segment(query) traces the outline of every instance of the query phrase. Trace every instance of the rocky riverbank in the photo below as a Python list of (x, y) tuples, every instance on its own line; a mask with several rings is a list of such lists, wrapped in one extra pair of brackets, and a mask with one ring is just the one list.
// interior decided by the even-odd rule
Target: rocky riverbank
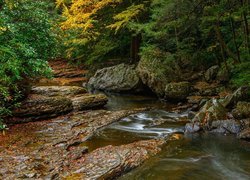
[[(89, 153), (86, 142), (103, 128), (132, 114), (147, 110), (147, 108), (134, 108), (127, 110), (104, 110), (109, 98), (104, 94), (89, 94), (85, 87), (82, 87), (82, 82), (85, 86), (86, 78), (81, 76), (85, 71), (66, 66), (61, 70), (54, 64), (56, 79), (46, 80), (47, 84), (40, 84), (42, 80), (33, 86), (29, 95), (13, 113), (13, 117), (8, 118), (8, 123), (13, 125), (0, 138), (0, 179), (64, 179), (111, 179), (117, 177), (134, 168), (139, 166), (144, 162), (161, 151), (161, 147), (167, 143), (169, 138), (174, 138), (163, 133), (164, 136), (146, 140), (132, 141), (128, 144), (101, 146)], [(188, 118), (184, 117), (175, 118), (171, 113), (145, 125), (145, 127), (151, 129), (164, 127), (164, 123), (182, 126), (187, 134), (204, 132), (230, 134), (235, 134), (241, 139), (249, 140), (250, 122), (248, 87), (243, 87), (231, 94), (226, 93), (220, 96), (218, 93), (223, 91), (214, 80), (219, 76), (214, 74), (219, 70), (215, 66), (206, 72), (204, 81), (197, 80), (192, 83), (188, 81), (170, 82), (165, 84), (155, 79), (153, 74), (149, 75), (141, 63), (137, 67), (123, 64), (97, 71), (96, 75), (90, 79), (88, 85), (92, 90), (96, 89), (109, 92), (122, 93), (142, 93), (150, 90), (166, 101), (182, 102), (172, 107), (171, 111), (180, 112), (184, 111), (189, 112)], [(80, 83), (67, 85), (51, 83), (59, 78), (70, 82), (70, 78), (83, 78)], [(143, 116), (143, 121), (152, 119)], [(134, 125), (139, 128), (145, 128), (135, 123)], [(181, 127), (177, 133), (183, 134)]]

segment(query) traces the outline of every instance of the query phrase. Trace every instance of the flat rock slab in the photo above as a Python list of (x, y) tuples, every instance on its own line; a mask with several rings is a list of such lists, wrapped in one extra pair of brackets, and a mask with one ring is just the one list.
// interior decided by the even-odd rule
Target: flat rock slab
[(75, 86), (36, 86), (38, 87), (33, 87), (31, 91), (32, 94), (35, 94), (47, 96), (73, 96), (85, 93), (87, 93), (87, 90), (81, 87)]
[(18, 109), (14, 110), (13, 114), (14, 118), (10, 118), (7, 122), (16, 123), (33, 121), (45, 118), (50, 118), (58, 116), (64, 114), (68, 113), (73, 110), (73, 106), (71, 100), (67, 98), (58, 96), (56, 97), (48, 97), (37, 95), (30, 95), (27, 99), (23, 101)]
[(89, 154), (87, 154), (77, 161), (70, 165), (74, 167), (72, 168), (74, 172), (66, 177), (66, 179), (73, 179), (77, 177), (81, 179), (111, 179), (116, 177), (142, 164), (145, 160), (161, 151), (161, 147), (165, 142), (165, 140), (144, 140), (146, 141), (141, 141), (126, 145), (118, 146), (107, 146), (96, 150)]
[(78, 96), (71, 99), (73, 104), (74, 110), (84, 110), (94, 108), (102, 107), (107, 104), (108, 100), (108, 97), (106, 95), (102, 94), (83, 94), (85, 95)]
[[(81, 94), (76, 96), (70, 97), (72, 96), (66, 96), (67, 92), (67, 88), (66, 90), (59, 93), (65, 93), (65, 96), (44, 96), (35, 94), (31, 94), (28, 98), (21, 103), (20, 107), (15, 110), (12, 117), (7, 120), (7, 123), (11, 123), (11, 124), (28, 122), (47, 119), (69, 113), (74, 110), (77, 111), (91, 109), (95, 109), (103, 107), (108, 101), (107, 95), (101, 94)], [(51, 87), (55, 91), (50, 91), (50, 94), (54, 94), (52, 92), (58, 93), (57, 88)], [(78, 89), (76, 86), (76, 92), (80, 92), (82, 88)]]
[(55, 119), (20, 124), (10, 127), (10, 130), (6, 132), (6, 135), (0, 135), (0, 179), (10, 180), (15, 179), (23, 179), (27, 178), (36, 179), (52, 179), (64, 174), (71, 174), (80, 167), (75, 164), (77, 159), (81, 159), (85, 152), (87, 154), (87, 148), (81, 145), (101, 128), (131, 114), (137, 113), (145, 110), (144, 108), (132, 111), (108, 111), (104, 110), (86, 111), (78, 112), (59, 117)]

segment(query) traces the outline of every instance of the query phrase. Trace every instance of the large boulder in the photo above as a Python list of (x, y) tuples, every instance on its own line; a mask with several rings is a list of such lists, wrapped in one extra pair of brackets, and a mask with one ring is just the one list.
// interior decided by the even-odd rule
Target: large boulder
[(73, 103), (74, 110), (79, 110), (92, 109), (100, 107), (103, 107), (108, 101), (108, 99), (106, 95), (102, 94), (86, 94), (84, 95), (78, 96), (71, 99)]
[(143, 90), (141, 81), (135, 70), (134, 66), (131, 65), (121, 64), (119, 65), (118, 65), (98, 70), (94, 76), (94, 77), (90, 78), (89, 83), (88, 81), (88, 86), (92, 89), (102, 90), (112, 92), (138, 92)]
[(191, 91), (191, 84), (188, 82), (180, 82), (176, 83), (170, 83), (166, 85), (165, 92), (165, 97), (166, 99), (175, 100), (185, 100), (189, 95)]
[(206, 71), (204, 76), (206, 81), (209, 82), (210, 82), (215, 79), (219, 71), (219, 67), (220, 66), (216, 65), (211, 67)]
[[(231, 127), (231, 124), (226, 122), (227, 121), (223, 122), (225, 120), (227, 120), (227, 111), (220, 102), (216, 99), (213, 99), (206, 102), (206, 103), (194, 117), (191, 123), (186, 124), (185, 131), (185, 132), (190, 133), (192, 133), (200, 131), (201, 129), (206, 130), (210, 130), (214, 128), (220, 129), (224, 127), (223, 126), (227, 127)], [(220, 120), (216, 125), (215, 121), (217, 121)]]
[(87, 90), (81, 87), (75, 86), (35, 86), (37, 87), (33, 87), (31, 93), (40, 95), (49, 96), (74, 96), (80, 94), (86, 93), (87, 91)]
[(140, 78), (141, 78), (142, 82), (146, 85), (155, 93), (159, 96), (162, 97), (164, 96), (164, 92), (167, 84), (172, 80), (173, 80), (173, 74), (168, 68), (169, 66), (163, 64), (165, 63), (160, 60), (156, 59), (152, 60), (149, 60), (145, 58), (142, 58), (139, 63), (136, 69)]
[(194, 122), (211, 123), (212, 121), (219, 120), (226, 120), (227, 118), (227, 111), (220, 102), (216, 99), (212, 99), (212, 100), (206, 102), (206, 103), (196, 115), (193, 119), (192, 121)]
[(225, 97), (225, 99), (221, 102), (223, 106), (227, 108), (235, 106), (239, 101), (245, 101), (249, 99), (249, 92), (250, 90), (248, 86), (243, 86), (245, 87), (241, 87), (234, 92), (234, 93), (229, 95)]
[(249, 118), (250, 118), (250, 102), (243, 102), (241, 101), (237, 103), (236, 107), (232, 112), (234, 117), (238, 119)]
[(41, 119), (45, 119), (55, 117), (60, 115), (65, 114), (73, 110), (73, 107), (72, 102), (70, 99), (63, 97), (48, 97), (36, 95), (30, 95), (29, 97), (22, 102), (21, 103), (20, 107), (14, 110), (13, 113), (14, 119), (13, 117), (10, 121), (14, 123), (19, 123), (33, 121)]

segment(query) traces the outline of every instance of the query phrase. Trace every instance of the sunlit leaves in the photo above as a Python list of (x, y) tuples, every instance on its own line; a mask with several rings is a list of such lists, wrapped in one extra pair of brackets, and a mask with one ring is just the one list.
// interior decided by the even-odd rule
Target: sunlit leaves
[(133, 5), (128, 7), (127, 9), (116, 15), (112, 18), (115, 20), (115, 23), (107, 26), (108, 28), (115, 29), (116, 32), (120, 29), (124, 27), (132, 20), (138, 16), (144, 9), (144, 4), (134, 5), (133, 3)]

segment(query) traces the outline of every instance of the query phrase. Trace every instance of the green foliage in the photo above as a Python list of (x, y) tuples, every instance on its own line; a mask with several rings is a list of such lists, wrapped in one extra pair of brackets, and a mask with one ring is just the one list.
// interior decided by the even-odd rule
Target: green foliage
[(235, 88), (242, 86), (248, 86), (246, 85), (250, 86), (250, 62), (246, 62), (242, 63), (238, 65), (236, 65), (232, 72), (231, 85)]
[(44, 1), (20, 0), (16, 1), (0, 1), (0, 43), (0, 78), (0, 118), (11, 114), (11, 109), (18, 105), (18, 101), (22, 96), (23, 87), (22, 83), (27, 79), (42, 76), (49, 76), (51, 71), (47, 63), (47, 59), (52, 58), (56, 55), (56, 35), (52, 30), (53, 26), (51, 20), (48, 9), (50, 4)]

